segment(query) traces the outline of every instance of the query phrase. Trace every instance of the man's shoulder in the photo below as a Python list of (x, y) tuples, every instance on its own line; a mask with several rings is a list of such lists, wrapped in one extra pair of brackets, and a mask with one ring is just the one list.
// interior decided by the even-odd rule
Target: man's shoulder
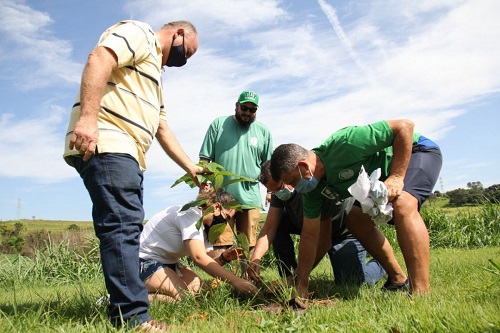
[(133, 20), (123, 20), (113, 25), (107, 29), (108, 31), (120, 27), (127, 27), (131, 28), (138, 27), (146, 31), (153, 31), (152, 27), (147, 23), (141, 21)]
[(119, 22), (122, 24), (129, 24), (145, 28), (150, 29), (152, 29), (150, 25), (148, 23), (136, 20), (123, 20)]
[(270, 133), (270, 131), (268, 127), (263, 123), (257, 120), (255, 120), (252, 124), (253, 127), (258, 130), (266, 133)]
[(215, 125), (223, 124), (225, 122), (230, 118), (233, 116), (218, 116), (220, 117), (216, 117), (211, 123), (212, 126)]

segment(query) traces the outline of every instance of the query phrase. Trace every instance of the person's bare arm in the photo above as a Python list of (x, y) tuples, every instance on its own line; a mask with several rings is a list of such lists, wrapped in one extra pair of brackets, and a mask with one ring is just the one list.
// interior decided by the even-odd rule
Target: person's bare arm
[(320, 228), (320, 217), (312, 219), (306, 218), (304, 216), (303, 228), (300, 236), (299, 245), (298, 263), (296, 272), (297, 278), (296, 284), (297, 296), (304, 298), (308, 298), (309, 277), (314, 265), (317, 252)]
[(228, 282), (236, 289), (242, 293), (252, 295), (257, 294), (258, 288), (250, 282), (244, 279), (238, 277), (229, 271), (225, 269), (206, 253), (205, 247), (202, 241), (198, 240), (186, 240), (184, 242), (188, 250), (190, 256), (195, 264), (211, 276), (216, 277)]
[(260, 262), (262, 258), (267, 252), (274, 239), (277, 230), (282, 216), (283, 209), (276, 207), (270, 207), (264, 225), (261, 230), (254, 249), (247, 272), (250, 278), (256, 281), (260, 281)]
[(81, 112), (73, 133), (70, 139), (69, 148), (74, 148), (84, 155), (82, 160), (87, 161), (94, 155), (98, 139), (98, 131), (97, 120), (101, 101), (107, 82), (112, 71), (118, 64), (118, 60), (116, 54), (111, 50), (105, 47), (99, 46), (90, 53), (82, 75), (80, 95), (80, 99), (81, 103), (80, 108)]
[(393, 154), (389, 176), (384, 182), (388, 190), (388, 200), (391, 201), (401, 195), (404, 185), (404, 180), (411, 156), (412, 148), (414, 124), (412, 121), (403, 119), (404, 120), (388, 120), (387, 122), (391, 128), (394, 134), (393, 147)]

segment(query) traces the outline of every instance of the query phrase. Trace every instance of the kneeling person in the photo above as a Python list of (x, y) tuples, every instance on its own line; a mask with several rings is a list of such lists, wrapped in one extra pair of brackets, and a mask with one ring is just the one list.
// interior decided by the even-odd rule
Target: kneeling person
[[(278, 261), (279, 272), (282, 277), (286, 277), (291, 283), (293, 272), (297, 267), (297, 263), (291, 234), (301, 235), (303, 219), (302, 206), (302, 195), (288, 185), (283, 185), (273, 180), (270, 173), (270, 160), (263, 164), (259, 181), (272, 193), (269, 211), (265, 223), (260, 232), (252, 258), (248, 273), (251, 278), (257, 281), (260, 279), (260, 260), (266, 253), (272, 243), (274, 253)], [(335, 284), (355, 284), (359, 285), (365, 282), (370, 285), (374, 284), (384, 276), (385, 272), (379, 263), (373, 259), (366, 263), (366, 257), (367, 253), (358, 240), (349, 233), (346, 227), (346, 221), (343, 206), (334, 200), (327, 200), (322, 208), (320, 238), (317, 244), (317, 254), (314, 265), (315, 267), (327, 252), (333, 269)]]
[[(169, 207), (153, 216), (146, 224), (140, 238), (140, 275), (147, 288), (151, 298), (157, 298), (169, 301), (179, 301), (188, 293), (196, 293), (200, 291), (202, 284), (201, 278), (193, 271), (179, 262), (180, 257), (190, 256), (194, 263), (210, 275), (228, 282), (237, 290), (245, 294), (254, 295), (257, 291), (257, 287), (247, 280), (239, 278), (229, 271), (221, 267), (226, 263), (238, 258), (242, 252), (237, 249), (227, 249), (214, 259), (206, 253), (212, 250), (212, 246), (208, 242), (208, 230), (213, 225), (225, 222), (234, 215), (235, 211), (222, 208), (234, 199), (230, 194), (222, 190), (212, 190), (198, 195), (197, 199), (207, 198), (209, 200), (201, 207), (193, 207), (181, 212), (182, 205)], [(198, 229), (195, 224), (211, 205), (215, 212), (203, 216), (203, 228)]]

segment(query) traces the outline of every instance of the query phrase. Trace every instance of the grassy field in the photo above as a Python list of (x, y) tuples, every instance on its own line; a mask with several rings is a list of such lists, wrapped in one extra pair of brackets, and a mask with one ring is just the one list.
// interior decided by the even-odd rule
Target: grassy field
[[(495, 271), (488, 260), (500, 261), (500, 247), (468, 250), (446, 249), (433, 250), (431, 263), (433, 292), (430, 296), (409, 298), (405, 293), (389, 293), (380, 290), (381, 283), (374, 287), (363, 286), (358, 289), (337, 288), (333, 284), (330, 264), (325, 259), (313, 272), (311, 289), (315, 290), (314, 299), (305, 315), (298, 315), (286, 309), (279, 313), (265, 311), (263, 307), (271, 302), (279, 302), (286, 299), (286, 291), (273, 297), (258, 296), (252, 299), (245, 298), (233, 292), (227, 284), (223, 283), (199, 297), (189, 299), (177, 304), (152, 303), (151, 312), (154, 317), (172, 324), (172, 332), (279, 332), (500, 332), (500, 285), (499, 270)], [(4, 274), (10, 270), (4, 257), (2, 264), (0, 303), (0, 332), (124, 332), (111, 327), (108, 323), (105, 307), (96, 304), (96, 300), (106, 293), (101, 277), (87, 279), (84, 273), (82, 279), (70, 283), (64, 282), (61, 276), (37, 282), (28, 276), (18, 280), (15, 275), (10, 282)], [(275, 269), (269, 268), (264, 275), (270, 280), (276, 278)], [(208, 283), (210, 278), (201, 273)]]
[[(306, 314), (299, 315), (284, 306), (292, 291), (284, 287), (272, 295), (261, 293), (253, 298), (247, 298), (234, 292), (227, 283), (221, 283), (199, 295), (175, 304), (152, 303), (150, 310), (154, 318), (172, 323), (172, 332), (390, 332), (500, 332), (500, 205), (468, 208), (450, 215), (437, 201), (423, 211), (431, 237), (431, 273), (432, 293), (428, 296), (409, 297), (406, 293), (382, 292), (380, 288), (384, 281), (373, 287), (345, 288), (334, 286), (330, 263), (325, 258), (312, 273), (310, 290), (315, 292)], [(23, 232), (34, 232), (38, 234), (60, 234), (61, 238), (50, 238), (44, 241), (44, 248), (35, 249), (30, 256), (0, 255), (0, 332), (126, 332), (111, 327), (107, 318), (105, 305), (96, 303), (106, 292), (103, 281), (97, 242), (93, 234), (92, 224), (87, 222), (41, 221), (22, 220), (0, 223), (13, 229), (17, 221), (26, 226)], [(276, 266), (268, 254), (263, 260), (269, 264), (263, 272), (267, 282), (278, 279)], [(399, 262), (404, 263), (395, 239), (394, 227), (383, 227), (384, 232), (394, 246)], [(213, 280), (194, 266), (194, 268), (208, 284)], [(87, 242), (75, 248), (71, 241), (75, 239)], [(234, 270), (239, 266), (234, 262)]]
[(77, 226), (81, 230), (93, 230), (93, 226), (91, 221), (72, 221), (50, 220), (34, 220), (22, 219), (20, 220), (12, 220), (0, 222), (1, 225), (8, 226), (13, 226), (17, 223), (21, 223), (25, 228), (26, 232), (42, 231), (49, 232), (62, 232), (67, 230), (73, 225)]

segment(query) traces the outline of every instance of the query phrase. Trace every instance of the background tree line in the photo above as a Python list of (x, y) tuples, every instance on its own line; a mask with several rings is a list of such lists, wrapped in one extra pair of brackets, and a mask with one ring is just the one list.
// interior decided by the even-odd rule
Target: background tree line
[(489, 187), (485, 189), (480, 181), (474, 182), (468, 182), (466, 190), (461, 188), (449, 191), (444, 194), (438, 191), (434, 191), (434, 195), (438, 197), (445, 197), (449, 199), (448, 205), (455, 207), (469, 205), (476, 205), (481, 204), (486, 202), (495, 203), (500, 203), (500, 184), (496, 184)]

